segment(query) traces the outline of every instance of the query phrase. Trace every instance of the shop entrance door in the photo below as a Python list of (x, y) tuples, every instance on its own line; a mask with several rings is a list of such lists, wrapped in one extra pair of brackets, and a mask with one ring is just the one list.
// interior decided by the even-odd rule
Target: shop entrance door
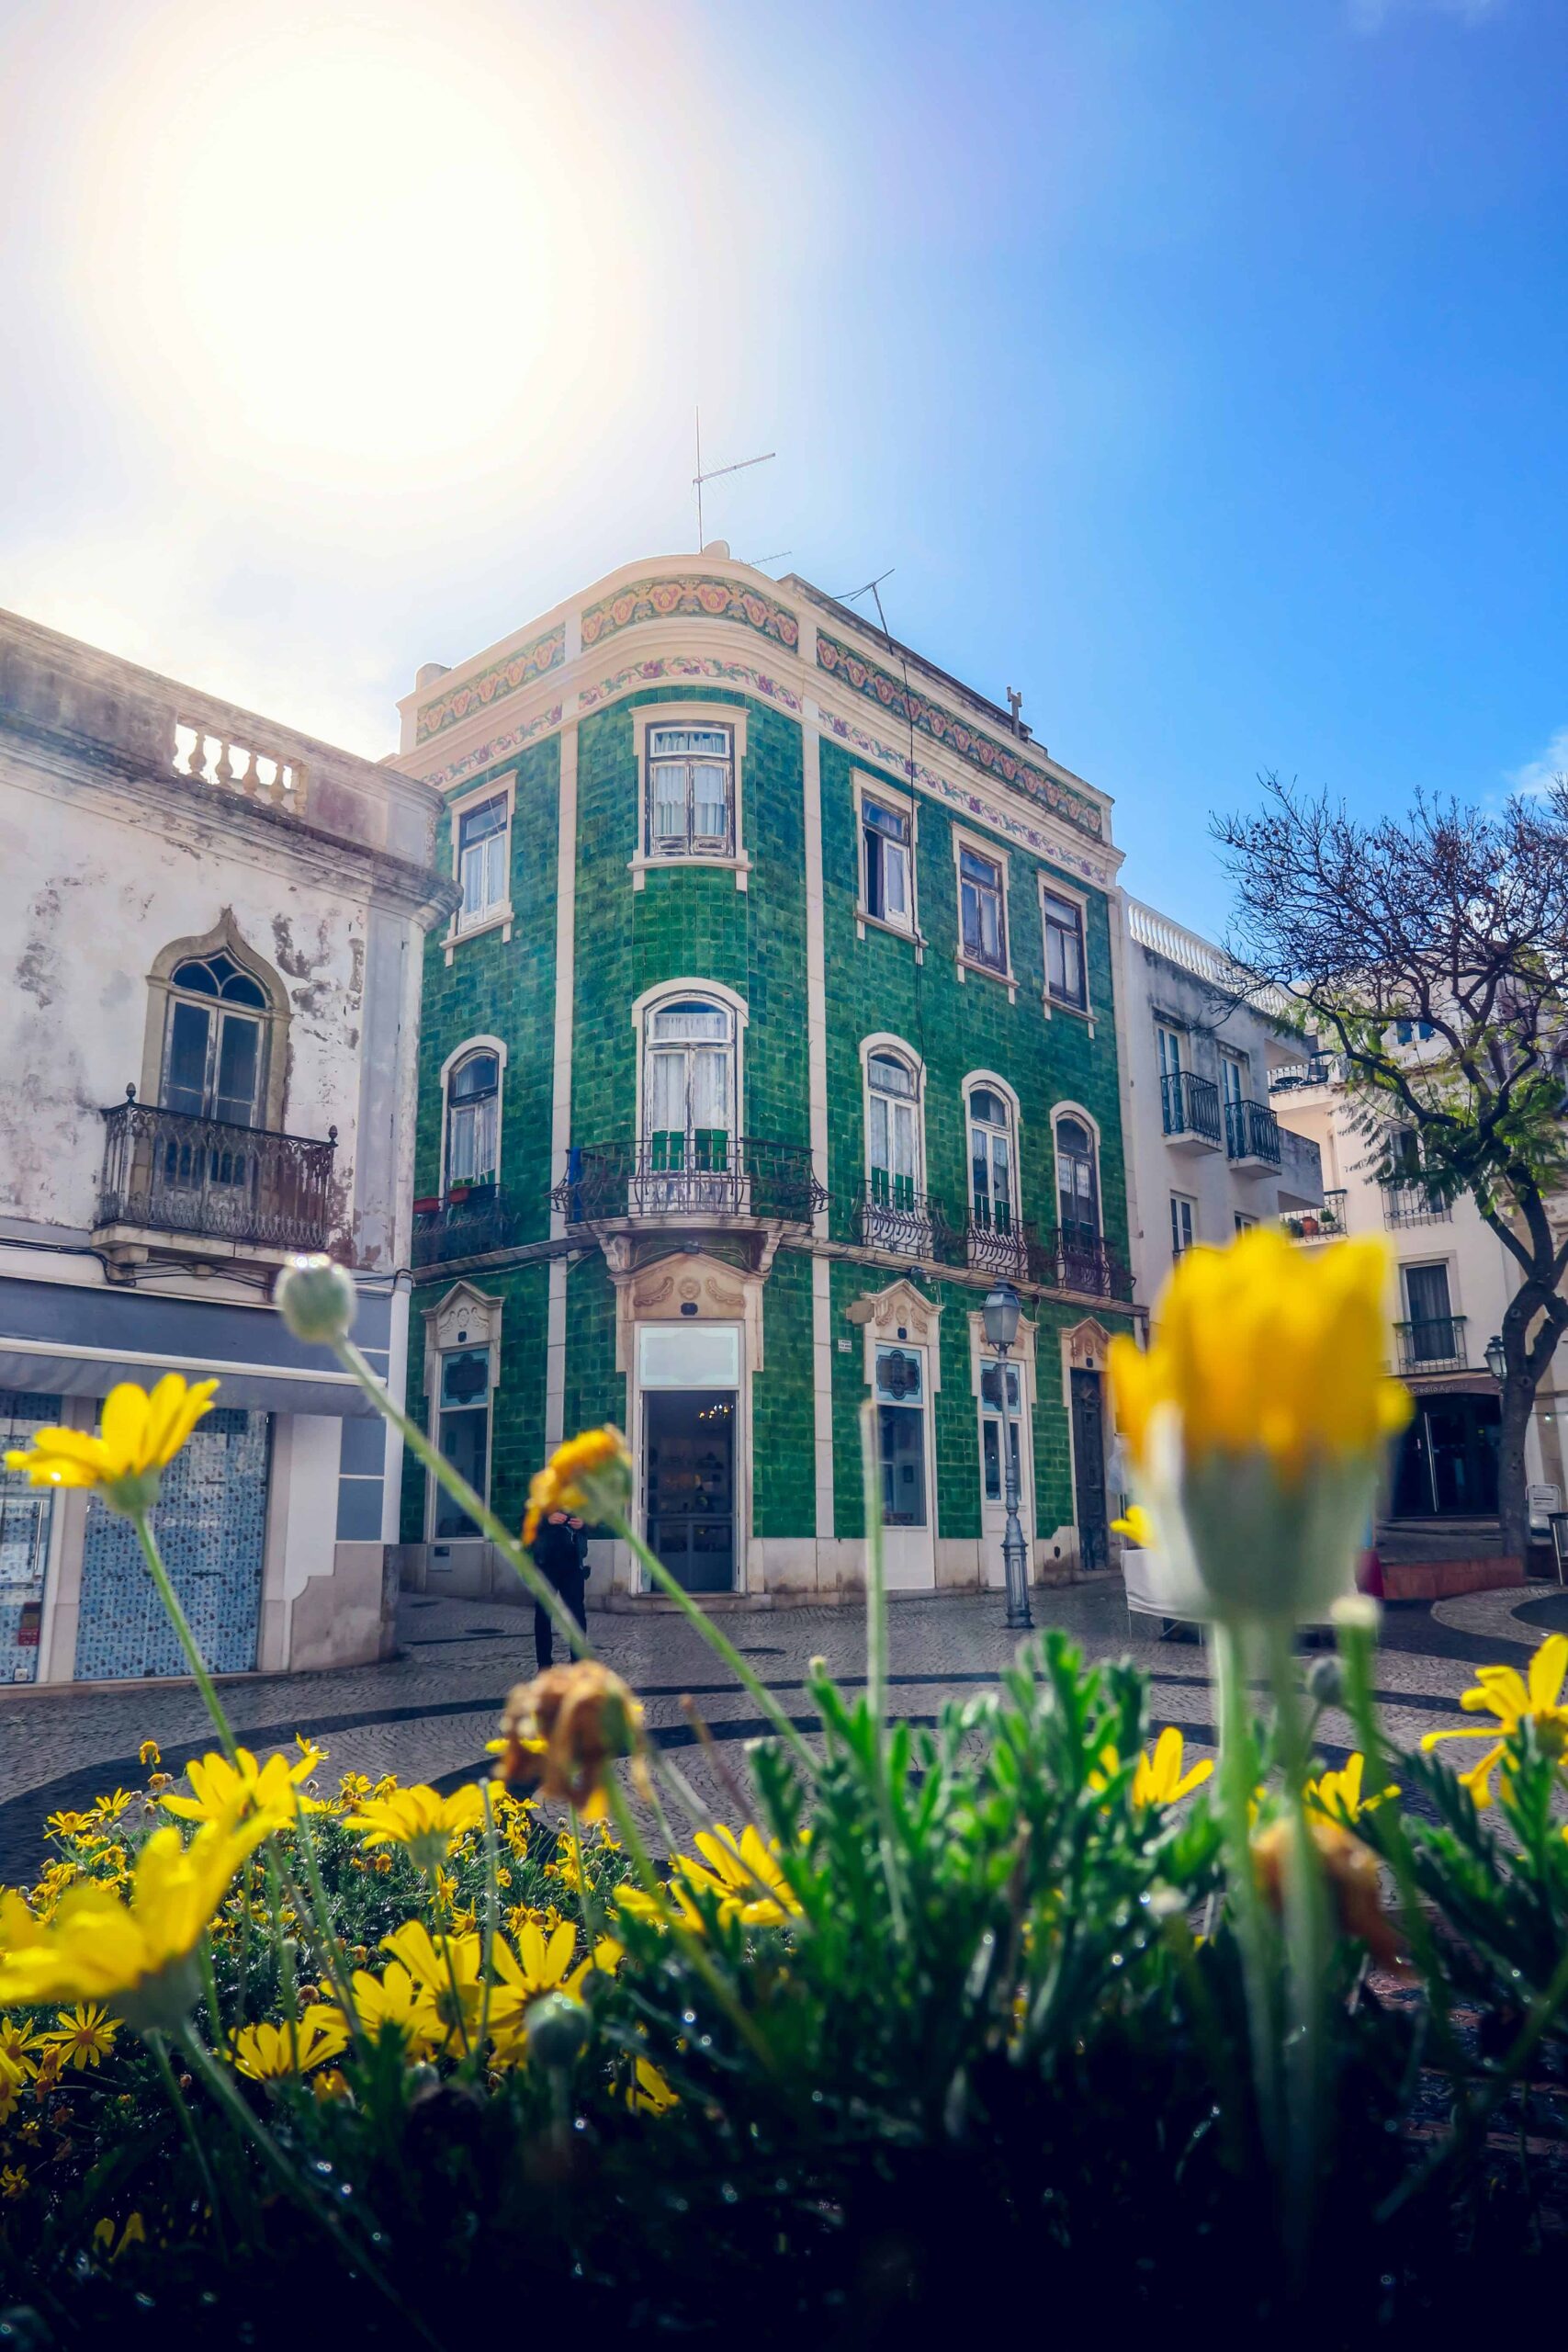
[(735, 1394), (711, 1390), (661, 1390), (646, 1396), (644, 1424), (648, 1539), (652, 1551), (688, 1591), (729, 1592), (735, 1586), (735, 1431), (738, 1401)]
[[(27, 1488), (16, 1475), (0, 1481), (0, 1681), (27, 1683), (37, 1679), (50, 1541), (55, 1500), (53, 1490)], [(23, 1448), (40, 1428), (60, 1423), (62, 1398), (27, 1392), (0, 1391), (0, 1451)]]
[(1076, 1510), (1081, 1570), (1105, 1569), (1109, 1563), (1109, 1533), (1106, 1500), (1104, 1425), (1101, 1379), (1099, 1372), (1075, 1369), (1070, 1374)]

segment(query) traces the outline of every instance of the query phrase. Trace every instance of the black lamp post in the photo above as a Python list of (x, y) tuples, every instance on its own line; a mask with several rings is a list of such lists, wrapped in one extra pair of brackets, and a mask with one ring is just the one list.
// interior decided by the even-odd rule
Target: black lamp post
[(1495, 1335), (1487, 1342), (1483, 1351), (1484, 1359), (1488, 1370), (1500, 1387), (1505, 1384), (1507, 1368), (1506, 1355), (1504, 1342), (1500, 1335)]
[(1003, 1548), (1007, 1628), (1027, 1631), (1033, 1624), (1029, 1601), (1025, 1544), (1019, 1513), (1019, 1480), (1007, 1386), (1008, 1353), (1018, 1335), (1021, 1303), (1012, 1284), (1003, 1282), (997, 1284), (985, 1299), (982, 1317), (987, 1341), (999, 1358), (1001, 1394), (1001, 1435), (1005, 1466), (1005, 1525)]

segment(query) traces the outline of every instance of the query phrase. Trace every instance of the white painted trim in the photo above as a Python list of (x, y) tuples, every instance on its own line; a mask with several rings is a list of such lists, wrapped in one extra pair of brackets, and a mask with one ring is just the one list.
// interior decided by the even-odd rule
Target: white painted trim
[(712, 998), (730, 1011), (734, 1021), (733, 1138), (744, 1136), (744, 1034), (749, 1022), (749, 1009), (745, 1000), (726, 985), (704, 978), (684, 977), (660, 983), (645, 991), (634, 1001), (630, 1015), (636, 1038), (635, 1137), (639, 1141), (643, 1138), (644, 1073), (648, 1015), (668, 999), (694, 995)]
[(815, 1514), (816, 1540), (818, 1544), (835, 1535), (835, 1487), (832, 1412), (833, 1339), (831, 1325), (831, 1296), (830, 1261), (820, 1255), (812, 1256)]
[[(744, 772), (747, 745), (746, 709), (739, 704), (676, 701), (672, 703), (638, 705), (633, 710), (637, 804), (636, 850), (629, 863), (634, 890), (642, 890), (649, 872), (702, 865), (733, 869), (737, 889), (745, 891), (752, 864), (744, 845), (743, 813)], [(680, 855), (654, 854), (649, 846), (648, 736), (653, 727), (719, 726), (730, 732), (732, 747), (732, 851), (726, 853), (709, 851)]]
[[(829, 1138), (825, 972), (824, 876), (821, 831), (820, 741), (812, 712), (808, 710), (802, 724), (805, 879), (806, 883), (808, 1102), (809, 1136), (813, 1169), (825, 1187), (829, 1178)], [(813, 1214), (814, 1233), (825, 1238), (829, 1229), (827, 1204)]]
[(567, 1260), (558, 1256), (549, 1261), (547, 1325), (547, 1370), (545, 1422), (545, 1447), (550, 1454), (564, 1442), (565, 1388), (567, 1341)]
[(1061, 1194), (1057, 1131), (1059, 1120), (1066, 1115), (1081, 1120), (1090, 1134), (1094, 1150), (1097, 1223), (1097, 1232), (1102, 1242), (1105, 1235), (1105, 1204), (1102, 1168), (1102, 1139), (1100, 1121), (1077, 1101), (1065, 1099), (1053, 1103), (1049, 1115), (1052, 1149), (1051, 1160), (1053, 1176), (1052, 1223), (1059, 1227)]
[(453, 881), (461, 888), (458, 846), (460, 820), (471, 805), (481, 806), (491, 798), (504, 797), (506, 804), (504, 838), (507, 894), (503, 903), (489, 910), (483, 919), (465, 927), (459, 926), (460, 905), (452, 910), (445, 938), (446, 963), (451, 965), (456, 945), (500, 926), (504, 944), (511, 939), (514, 915), (510, 896), (517, 772), (513, 771), (503, 777), (493, 777), (464, 786), (447, 804)]
[(908, 1063), (916, 1080), (914, 1101), (918, 1167), (915, 1192), (923, 1198), (926, 1193), (926, 1146), (925, 1125), (926, 1073), (923, 1059), (905, 1040), (890, 1033), (873, 1033), (862, 1038), (859, 1048), (863, 1077), (863, 1188), (869, 1193), (871, 1177), (869, 1059), (874, 1053), (886, 1052)]
[[(551, 1107), (551, 1174), (564, 1176), (571, 1141), (575, 960), (575, 899), (578, 807), (578, 728), (575, 721), (563, 728), (559, 741)], [(552, 1238), (565, 1232), (565, 1214), (552, 1204), (549, 1221)]]
[[(954, 956), (957, 976), (962, 982), (971, 973), (1007, 988), (1010, 1003), (1016, 1001), (1017, 979), (1012, 958), (1012, 933), (1010, 884), (1010, 852), (989, 836), (968, 829), (955, 821), (950, 828), (953, 865), (955, 921)], [(999, 970), (966, 956), (963, 947), (961, 851), (965, 847), (998, 867), (1000, 875), (1004, 967)]]
[[(1085, 1020), (1092, 1039), (1098, 1014), (1090, 986), (1089, 939), (1089, 899), (1086, 891), (1077, 885), (1062, 881), (1042, 868), (1037, 871), (1037, 910), (1041, 929), (1043, 1004), (1047, 1018), (1058, 1013)], [(1079, 910), (1079, 942), (1084, 980), (1084, 1001), (1080, 1006), (1052, 996), (1049, 981), (1048, 951), (1044, 901), (1047, 893), (1072, 902)]]
[(1010, 1114), (1010, 1143), (1013, 1155), (1014, 1219), (1021, 1227), (1023, 1220), (1021, 1170), (1022, 1166), (1022, 1129), (1021, 1106), (1016, 1089), (993, 1069), (980, 1069), (969, 1071), (962, 1080), (960, 1091), (965, 1164), (965, 1179), (970, 1218), (973, 1222), (975, 1208), (974, 1187), (974, 1163), (970, 1135), (970, 1095), (976, 1089), (986, 1088), (998, 1091), (1008, 1103)]
[(491, 1052), (497, 1056), (496, 1137), (494, 1179), (499, 1186), (502, 1173), (505, 1074), (509, 1052), (505, 1041), (491, 1035), (476, 1035), (456, 1046), (442, 1064), (439, 1076), (441, 1114), (438, 1172), (438, 1195), (444, 1199), (448, 1193), (447, 1149), (449, 1110), (448, 1079), (455, 1069), (473, 1053)]
[[(863, 938), (867, 925), (913, 943), (917, 963), (922, 961), (926, 943), (919, 921), (919, 805), (912, 786), (894, 786), (856, 768), (852, 773), (856, 866), (856, 908), (857, 936)], [(906, 924), (870, 913), (866, 905), (865, 845), (863, 808), (867, 797), (909, 818), (910, 831), (908, 860), (910, 904), (909, 920)]]

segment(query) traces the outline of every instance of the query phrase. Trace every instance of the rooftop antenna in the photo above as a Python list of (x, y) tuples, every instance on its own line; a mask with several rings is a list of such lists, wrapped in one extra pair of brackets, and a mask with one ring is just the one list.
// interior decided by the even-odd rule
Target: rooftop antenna
[(699, 553), (705, 544), (704, 525), (703, 487), (706, 481), (772, 460), (777, 452), (763, 453), (754, 458), (715, 469), (704, 469), (702, 458), (700, 430), (700, 405), (695, 412), (696, 426), (695, 443), (697, 469), (692, 481), (696, 492)]
[(790, 549), (781, 549), (759, 556), (740, 560), (753, 568), (759, 568), (769, 562), (782, 560), (794, 552)]
[(886, 571), (855, 590), (837, 596), (834, 600), (841, 604), (852, 605), (865, 594), (872, 594), (875, 603), (883, 636), (890, 648), (893, 641), (887, 628), (879, 593), (880, 584), (894, 573), (896, 567), (889, 567)]

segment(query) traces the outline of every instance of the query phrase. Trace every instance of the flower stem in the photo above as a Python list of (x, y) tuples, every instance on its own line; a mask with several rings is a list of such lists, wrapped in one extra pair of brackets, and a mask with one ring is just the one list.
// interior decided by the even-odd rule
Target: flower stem
[(700, 1940), (677, 1916), (649, 1859), (618, 1779), (612, 1772), (606, 1776), (604, 1786), (622, 1841), (630, 1855), (645, 1889), (658, 1907), (663, 1924), (744, 2041), (770, 2074), (777, 2071), (774, 2055), (731, 1986), (727, 1984)]
[(1310, 1766), (1289, 1621), (1271, 1624), (1268, 1635), (1270, 1680), (1275, 1700), (1279, 1747), (1290, 1837), (1283, 1874), (1288, 2035), (1285, 2069), (1287, 2101), (1287, 2191), (1282, 2217), (1289, 2257), (1299, 2287), (1313, 2235), (1327, 2061), (1324, 2018), (1329, 1947), (1326, 1895), (1320, 1858), (1312, 1834), (1303, 1791)]
[(144, 2037), (191, 2153), (206, 2191), (222, 2258), (227, 2261), (221, 2205), (216, 2183), (188, 2106), (180, 2088), (170, 2060), (165, 2038), (156, 2031)]
[(717, 1625), (695, 1602), (621, 1514), (614, 1514), (608, 1521), (617, 1536), (624, 1540), (660, 1589), (678, 1605), (689, 1621), (755, 1700), (807, 1774), (814, 1779), (818, 1768), (807, 1746), (772, 1692), (746, 1663)]
[(400, 1431), (405, 1444), (502, 1555), (576, 1656), (589, 1657), (594, 1654), (586, 1632), (526, 1552), (456, 1468), (445, 1459), (410, 1416), (399, 1408), (353, 1341), (345, 1338), (333, 1343), (333, 1351), (384, 1417)]
[(238, 1769), (238, 1747), (203, 1657), (161, 1557), (145, 1510), (138, 1510), (130, 1515), (148, 1569), (164, 1609), (172, 1623), (196, 1682), (213, 1722), (228, 1761)]
[(1242, 1631), (1224, 1623), (1213, 1628), (1213, 1650), (1220, 1740), (1220, 1795), (1230, 1894), (1245, 1988), (1255, 2094), (1262, 2138), (1272, 2160), (1279, 2151), (1277, 2042), (1267, 1920), (1255, 1873), (1250, 1843), (1250, 1815), (1257, 1773)]

